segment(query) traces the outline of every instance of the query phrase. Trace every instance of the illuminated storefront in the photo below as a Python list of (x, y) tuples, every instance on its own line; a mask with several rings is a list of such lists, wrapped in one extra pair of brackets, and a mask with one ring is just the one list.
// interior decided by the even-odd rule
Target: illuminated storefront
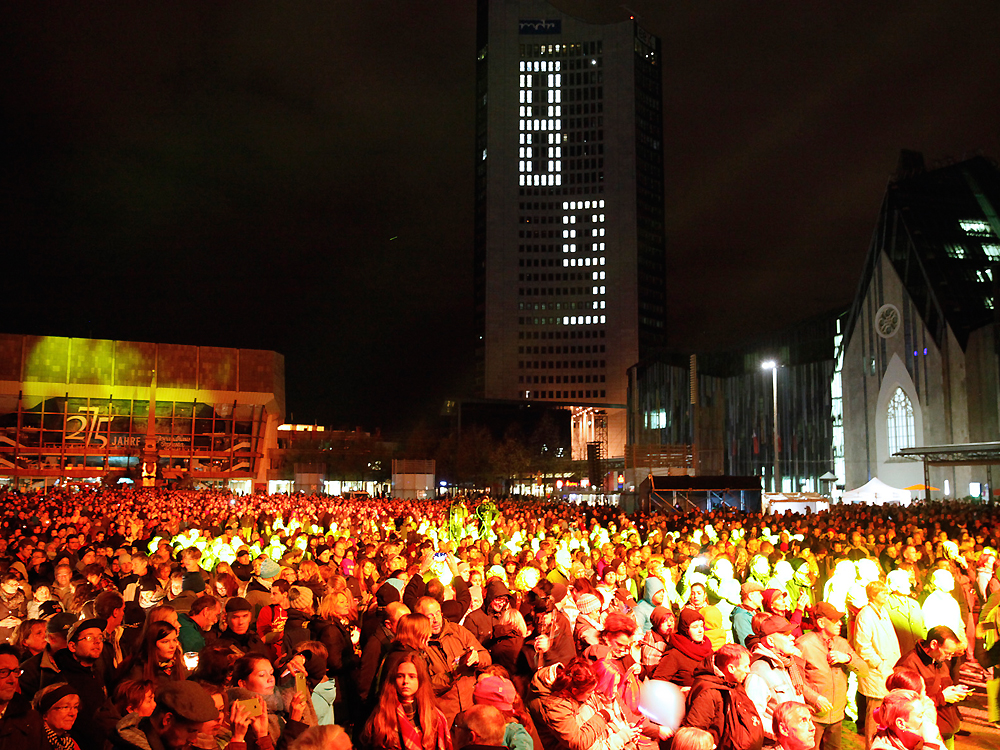
[(230, 484), (244, 492), (255, 486), (266, 487), (269, 453), (276, 445), (276, 433), (284, 412), (283, 357), (269, 351), (20, 335), (0, 335), (0, 481), (29, 485), (124, 479), (153, 485), (185, 480), (197, 483)]

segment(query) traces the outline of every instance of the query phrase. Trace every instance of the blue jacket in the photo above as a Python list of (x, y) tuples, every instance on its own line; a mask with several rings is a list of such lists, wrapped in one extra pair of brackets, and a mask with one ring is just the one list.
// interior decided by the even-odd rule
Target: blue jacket
[(664, 590), (664, 586), (660, 580), (654, 576), (650, 576), (645, 580), (643, 598), (636, 606), (633, 611), (634, 616), (640, 632), (643, 635), (650, 630), (651, 626), (650, 616), (655, 606), (652, 602), (653, 597), (656, 593)]
[(733, 638), (734, 642), (740, 645), (746, 646), (746, 639), (753, 634), (752, 621), (754, 613), (740, 606), (734, 608), (731, 614)]

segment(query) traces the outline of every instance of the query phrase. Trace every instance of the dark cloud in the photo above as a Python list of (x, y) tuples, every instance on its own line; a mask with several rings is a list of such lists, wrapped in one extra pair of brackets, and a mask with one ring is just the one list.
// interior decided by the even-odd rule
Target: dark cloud
[[(252, 3), (95, 4), (59, 7), (9, 3), (0, 35), (3, 68), (0, 183), (6, 283), (0, 309), (10, 331), (269, 348), (286, 354), (289, 406), (296, 419), (348, 426), (400, 428), (468, 385), (470, 375), (472, 200), (475, 3), (382, 2), (291, 5)], [(665, 143), (672, 341), (679, 347), (719, 346), (850, 301), (885, 184), (900, 148), (923, 149), (931, 160), (980, 150), (998, 156), (998, 6), (974, 2), (842, 3), (829, 10), (750, 2), (704, 3), (691, 8), (649, 1), (628, 6), (664, 43)], [(558, 2), (559, 7), (597, 21), (623, 19), (630, 12), (616, 2)]]

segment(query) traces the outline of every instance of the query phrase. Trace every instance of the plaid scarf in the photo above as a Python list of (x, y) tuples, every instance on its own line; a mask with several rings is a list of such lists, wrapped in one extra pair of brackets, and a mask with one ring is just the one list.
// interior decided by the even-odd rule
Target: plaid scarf
[[(423, 739), (420, 729), (407, 715), (402, 706), (397, 706), (396, 711), (402, 750), (424, 750)], [(435, 750), (452, 750), (450, 735), (446, 729), (446, 720), (441, 710), (435, 709), (436, 736), (434, 746)]]

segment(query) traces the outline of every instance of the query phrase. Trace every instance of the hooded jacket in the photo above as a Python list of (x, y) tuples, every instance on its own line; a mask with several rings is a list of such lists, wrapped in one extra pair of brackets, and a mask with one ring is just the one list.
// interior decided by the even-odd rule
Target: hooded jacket
[(764, 732), (753, 701), (748, 697), (743, 686), (726, 680), (712, 669), (704, 669), (697, 674), (687, 697), (687, 710), (681, 725), (700, 728), (712, 734), (718, 750), (750, 750), (750, 748), (734, 748), (730, 737), (726, 736), (725, 730), (727, 703), (730, 711), (735, 711), (746, 719), (742, 724), (759, 727), (758, 739), (754, 747), (760, 749), (764, 736)]
[(502, 614), (492, 612), (491, 607), (494, 600), (500, 597), (507, 597), (510, 601), (510, 592), (505, 582), (498, 578), (493, 578), (487, 584), (484, 591), (483, 603), (480, 608), (469, 613), (464, 622), (464, 627), (469, 630), (479, 643), (489, 647), (494, 637), (494, 631), (499, 624)]
[(652, 601), (655, 594), (664, 590), (663, 584), (658, 578), (651, 576), (645, 580), (643, 597), (633, 610), (633, 614), (641, 634), (644, 635), (650, 630), (651, 626), (650, 616), (656, 605)]

